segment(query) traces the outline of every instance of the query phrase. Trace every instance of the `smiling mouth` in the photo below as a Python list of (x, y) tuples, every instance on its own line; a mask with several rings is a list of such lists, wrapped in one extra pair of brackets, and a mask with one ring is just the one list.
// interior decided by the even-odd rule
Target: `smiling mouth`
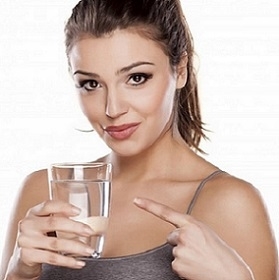
[(129, 138), (137, 129), (139, 125), (139, 123), (129, 123), (131, 124), (126, 124), (118, 126), (109, 126), (104, 129), (104, 131), (108, 133), (111, 137), (117, 140), (124, 140)]

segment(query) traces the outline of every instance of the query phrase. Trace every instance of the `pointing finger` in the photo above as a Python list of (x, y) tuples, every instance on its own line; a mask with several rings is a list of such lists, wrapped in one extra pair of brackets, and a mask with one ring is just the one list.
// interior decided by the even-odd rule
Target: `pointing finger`
[(189, 223), (187, 215), (183, 214), (180, 213), (167, 206), (149, 199), (143, 198), (134, 198), (134, 203), (140, 208), (154, 215), (167, 222), (168, 222), (178, 228), (184, 226), (188, 223)]

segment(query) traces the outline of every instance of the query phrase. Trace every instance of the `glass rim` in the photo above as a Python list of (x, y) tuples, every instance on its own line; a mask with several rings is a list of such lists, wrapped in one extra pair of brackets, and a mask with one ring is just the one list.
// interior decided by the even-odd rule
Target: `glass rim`
[(89, 168), (104, 167), (106, 166), (111, 167), (112, 165), (111, 163), (97, 161), (95, 162), (68, 162), (54, 163), (50, 164), (50, 168), (77, 168), (75, 167), (84, 168)]

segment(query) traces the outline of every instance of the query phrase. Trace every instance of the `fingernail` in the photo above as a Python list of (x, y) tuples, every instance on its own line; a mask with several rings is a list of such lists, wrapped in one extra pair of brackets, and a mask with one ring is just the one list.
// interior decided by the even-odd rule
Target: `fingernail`
[(134, 204), (136, 204), (138, 207), (143, 208), (145, 206), (144, 201), (140, 198), (136, 197), (138, 198), (136, 198), (133, 200)]
[(87, 264), (85, 262), (81, 261), (76, 261), (76, 266), (80, 268), (82, 268)]
[(72, 210), (73, 214), (79, 215), (81, 213), (81, 209), (76, 207), (72, 207)]
[(90, 235), (94, 234), (94, 232), (89, 226), (85, 226), (84, 229), (84, 233)]
[(133, 202), (136, 204), (140, 205), (141, 203), (141, 199), (139, 198), (134, 198)]
[(88, 255), (92, 255), (94, 253), (94, 249), (93, 249), (89, 247), (88, 246), (85, 250), (85, 251)]

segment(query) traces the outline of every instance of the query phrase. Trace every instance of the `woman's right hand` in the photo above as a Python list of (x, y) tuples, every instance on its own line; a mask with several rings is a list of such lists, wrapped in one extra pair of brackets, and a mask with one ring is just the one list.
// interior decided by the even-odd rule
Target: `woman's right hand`
[(14, 253), (10, 261), (7, 275), (12, 275), (14, 279), (37, 279), (41, 272), (41, 264), (44, 263), (78, 269), (83, 267), (85, 263), (72, 257), (60, 254), (61, 251), (66, 253), (83, 256), (89, 256), (93, 253), (93, 249), (77, 239), (71, 239), (57, 238), (47, 233), (59, 231), (79, 236), (86, 237), (94, 235), (94, 231), (87, 225), (83, 223), (75, 221), (69, 218), (76, 216), (80, 213), (80, 209), (72, 205), (62, 201), (47, 201), (30, 209), (24, 219), (20, 221), (18, 228), (18, 233), (17, 242)]

